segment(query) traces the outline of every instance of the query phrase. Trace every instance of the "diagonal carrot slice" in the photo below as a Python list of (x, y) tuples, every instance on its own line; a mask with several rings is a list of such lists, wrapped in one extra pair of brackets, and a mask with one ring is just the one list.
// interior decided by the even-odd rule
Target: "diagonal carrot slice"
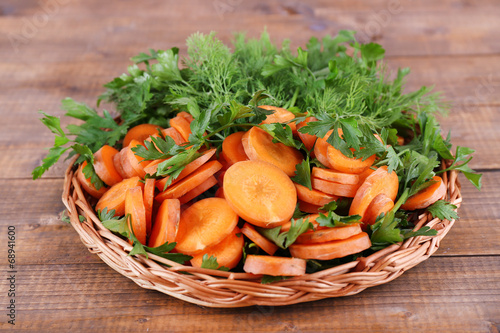
[(301, 259), (295, 258), (281, 257), (258, 255), (247, 255), (243, 270), (248, 273), (257, 274), (262, 274), (274, 276), (300, 276), (305, 274), (306, 270), (306, 261)]
[(278, 250), (278, 246), (267, 239), (257, 232), (253, 226), (247, 223), (245, 223), (241, 230), (242, 233), (246, 236), (260, 248), (264, 251), (270, 255), (272, 255)]
[(313, 166), (311, 175), (312, 177), (332, 182), (349, 185), (354, 185), (358, 184), (360, 179), (359, 175), (340, 172), (330, 169), (324, 169)]
[(359, 186), (358, 184), (353, 185), (349, 185), (337, 183), (315, 178), (312, 178), (312, 187), (317, 190), (328, 194), (343, 197), (354, 197)]
[(189, 121), (185, 118), (181, 116), (177, 116), (171, 119), (170, 120), (170, 126), (176, 129), (180, 134), (185, 142), (189, 142), (189, 136), (191, 133), (190, 125)]
[(306, 259), (329, 260), (337, 258), (340, 258), (363, 251), (371, 247), (371, 242), (367, 233), (362, 232), (346, 239), (327, 242), (314, 244), (292, 244), (289, 248), (292, 256), (298, 258)]
[(307, 150), (309, 150), (313, 149), (317, 138), (315, 135), (313, 135), (306, 133), (302, 133), (298, 130), (303, 127), (307, 125), (307, 123), (317, 121), (317, 118), (313, 117), (307, 117), (304, 121), (300, 122), (297, 126), (298, 135), (300, 139), (303, 143)]
[(328, 159), (328, 147), (329, 145), (326, 140), (333, 131), (331, 129), (325, 136), (325, 138), (317, 138), (316, 142), (314, 146), (314, 152), (315, 156), (324, 166), (328, 168), (332, 168)]
[(152, 218), (153, 204), (154, 200), (155, 184), (155, 179), (151, 178), (147, 178), (145, 182), (144, 189), (144, 203), (146, 215), (146, 225), (147, 235), (151, 234)]
[(371, 225), (375, 223), (378, 216), (383, 213), (387, 213), (388, 211), (394, 207), (394, 202), (388, 197), (382, 193), (375, 197), (369, 205), (366, 211), (365, 218), (366, 223)]
[(440, 176), (435, 176), (431, 179), (436, 182), (431, 185), (410, 197), (406, 201), (401, 207), (406, 210), (412, 210), (425, 208), (429, 206), (441, 198), (446, 194), (446, 187)]
[(212, 187), (217, 184), (217, 180), (214, 176), (210, 176), (209, 178), (198, 186), (196, 187), (179, 198), (180, 204), (184, 204), (188, 202), (197, 197)]
[(108, 145), (103, 145), (94, 155), (94, 168), (96, 173), (99, 177), (106, 185), (111, 186), (123, 180), (123, 179), (118, 172), (115, 167), (113, 160), (114, 156), (120, 152), (112, 147)]
[(143, 187), (144, 185), (140, 180), (138, 176), (126, 179), (121, 182), (114, 185), (101, 197), (96, 206), (96, 210), (102, 210), (107, 207), (108, 211), (115, 209), (115, 216), (123, 216), (125, 212), (125, 198), (127, 190), (134, 187), (139, 186)]
[(158, 130), (163, 130), (160, 126), (152, 124), (140, 124), (128, 130), (128, 131), (124, 138), (123, 143), (123, 147), (127, 147), (133, 139), (134, 140), (141, 142), (141, 143), (152, 135), (158, 133)]
[(159, 208), (151, 234), (149, 238), (148, 247), (157, 247), (167, 242), (171, 243), (175, 242), (178, 231), (180, 218), (180, 203), (178, 199), (167, 199), (162, 202)]
[(306, 202), (320, 207), (338, 199), (338, 196), (334, 196), (318, 191), (314, 189), (310, 190), (306, 187), (296, 183), (294, 183), (295, 187), (296, 187), (298, 199), (304, 202)]
[(222, 149), (221, 154), (226, 162), (230, 166), (239, 161), (244, 161), (249, 159), (245, 152), (244, 148), (242, 144), (242, 138), (245, 132), (237, 132), (232, 134), (225, 138), (222, 145)]
[(137, 186), (127, 190), (125, 198), (125, 215), (130, 214), (129, 227), (134, 233), (137, 239), (141, 244), (146, 245), (146, 239), (147, 235), (146, 228), (146, 220), (144, 203), (143, 199), (142, 186)]
[(95, 187), (91, 182), (89, 177), (87, 180), (82, 170), (87, 164), (86, 160), (78, 167), (77, 174), (77, 179), (79, 180), (80, 184), (85, 191), (90, 195), (93, 197), (98, 199), (102, 197), (108, 189), (108, 188), (103, 186), (98, 191)]
[(360, 224), (353, 224), (348, 226), (340, 227), (336, 227), (322, 228), (318, 230), (305, 232), (297, 237), (295, 244), (308, 244), (329, 242), (330, 241), (346, 239), (350, 237), (358, 234), (362, 232)]

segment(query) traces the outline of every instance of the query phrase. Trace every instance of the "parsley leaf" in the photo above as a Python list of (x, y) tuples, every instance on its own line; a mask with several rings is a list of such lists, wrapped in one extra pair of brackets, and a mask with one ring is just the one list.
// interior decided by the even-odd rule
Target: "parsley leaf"
[(293, 219), (291, 221), (291, 226), (289, 230), (285, 232), (281, 232), (281, 226), (269, 229), (258, 227), (255, 229), (262, 235), (273, 242), (279, 247), (283, 249), (287, 248), (294, 243), (298, 236), (310, 229), (314, 229), (312, 223), (307, 219), (302, 218), (297, 220)]
[(210, 269), (225, 271), (229, 271), (229, 269), (228, 267), (220, 266), (217, 261), (217, 259), (216, 257), (212, 255), (209, 257), (208, 258), (208, 254), (204, 254), (202, 260), (201, 268), (205, 268)]
[(438, 200), (433, 204), (426, 209), (431, 213), (433, 217), (437, 217), (442, 220), (446, 219), (447, 220), (452, 221), (450, 220), (458, 219), (459, 217), (456, 211), (457, 207), (457, 206), (450, 203), (444, 200)]
[[(337, 215), (334, 211), (330, 210), (326, 216), (320, 212), (318, 217), (316, 220), (320, 226), (329, 227), (341, 227), (353, 224), (361, 223), (361, 216), (357, 215), (343, 216)], [(332, 204), (329, 208), (332, 208)], [(337, 208), (336, 206), (335, 204), (335, 208)]]
[(297, 175), (291, 178), (295, 183), (296, 183), (306, 187), (310, 190), (312, 190), (311, 177), (311, 171), (309, 159), (309, 155), (307, 158), (300, 163), (296, 165), (296, 169), (295, 174)]

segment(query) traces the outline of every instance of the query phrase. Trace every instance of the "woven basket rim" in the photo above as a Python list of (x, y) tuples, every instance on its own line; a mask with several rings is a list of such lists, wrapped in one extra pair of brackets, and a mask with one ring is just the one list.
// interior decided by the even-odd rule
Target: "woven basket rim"
[[(130, 279), (143, 288), (155, 290), (190, 303), (208, 307), (231, 308), (259, 305), (281, 306), (312, 301), (327, 298), (346, 296), (357, 294), (367, 288), (390, 282), (411, 268), (430, 257), (439, 247), (440, 241), (446, 236), (456, 220), (442, 220), (433, 217), (427, 211), (419, 215), (414, 231), (426, 226), (438, 230), (436, 237), (420, 236), (411, 238), (378, 251), (369, 256), (328, 269), (268, 284), (260, 284), (261, 276), (246, 273), (228, 272), (185, 266), (153, 254), (128, 256), (132, 248), (130, 244), (104, 227), (89, 203), (87, 196), (81, 188), (75, 172), (74, 158), (65, 172), (62, 200), (67, 209), (71, 224), (79, 235), (82, 242), (90, 252), (96, 254), (111, 268)], [(448, 190), (444, 198), (459, 208), (462, 202), (461, 189), (457, 171), (453, 170), (443, 173), (442, 178)], [(85, 216), (84, 222), (80, 222), (79, 215)], [(445, 168), (444, 161), (441, 168)]]

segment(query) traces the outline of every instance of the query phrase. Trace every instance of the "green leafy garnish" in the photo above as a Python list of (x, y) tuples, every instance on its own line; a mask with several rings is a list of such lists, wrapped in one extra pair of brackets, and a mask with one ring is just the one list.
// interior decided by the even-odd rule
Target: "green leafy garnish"
[(273, 242), (279, 247), (283, 249), (287, 248), (294, 243), (298, 236), (307, 231), (314, 228), (312, 224), (308, 219), (301, 218), (297, 220), (293, 219), (291, 221), (291, 226), (289, 230), (281, 233), (281, 226), (269, 229), (258, 227), (255, 228), (259, 233), (268, 239)]
[(208, 258), (208, 254), (204, 254), (202, 260), (201, 268), (205, 268), (210, 269), (225, 271), (229, 271), (229, 269), (228, 267), (220, 266), (220, 268), (216, 257), (212, 255), (209, 257)]
[(433, 204), (426, 209), (431, 213), (433, 217), (437, 217), (442, 220), (446, 219), (447, 220), (452, 221), (450, 220), (458, 219), (459, 217), (456, 211), (457, 208), (458, 207), (444, 200), (438, 200)]

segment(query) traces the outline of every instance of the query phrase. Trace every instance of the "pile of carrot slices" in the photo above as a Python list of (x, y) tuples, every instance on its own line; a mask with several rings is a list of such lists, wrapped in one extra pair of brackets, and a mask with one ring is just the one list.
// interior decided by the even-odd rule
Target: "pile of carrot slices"
[[(361, 252), (371, 247), (370, 237), (364, 230), (382, 214), (393, 208), (399, 187), (398, 176), (393, 172), (389, 173), (387, 167), (374, 168), (375, 155), (363, 160), (345, 156), (327, 142), (328, 135), (334, 135), (332, 130), (322, 138), (296, 131), (316, 118), (310, 117), (296, 124), (294, 114), (285, 109), (268, 106), (260, 106), (273, 112), (263, 123), (286, 123), (291, 127), (295, 136), (326, 168), (311, 167), (311, 189), (292, 181), (297, 165), (303, 161), (305, 155), (297, 149), (275, 142), (269, 134), (258, 126), (227, 136), (220, 147), (206, 148), (171, 181), (166, 177), (152, 177), (163, 160), (145, 161), (131, 149), (158, 135), (170, 136), (178, 145), (187, 144), (191, 132), (190, 123), (194, 118), (184, 111), (170, 120), (170, 127), (165, 129), (149, 124), (139, 125), (129, 130), (123, 141), (123, 147), (120, 151), (105, 145), (94, 154), (94, 170), (106, 186), (98, 190), (83, 174), (84, 163), (77, 169), (77, 177), (83, 190), (97, 199), (96, 211), (114, 210), (116, 216), (130, 215), (129, 226), (139, 242), (150, 247), (157, 247), (167, 242), (176, 242), (175, 251), (191, 256), (190, 265), (201, 268), (205, 258), (215, 257), (219, 267), (231, 269), (241, 264), (245, 242), (252, 243), (261, 251), (257, 254), (246, 255), (242, 268), (247, 273), (277, 276), (298, 276), (306, 273), (307, 259), (330, 260)], [(281, 234), (290, 230), (297, 205), (302, 212), (311, 214), (306, 217), (314, 228), (301, 234), (288, 248), (291, 257), (274, 256), (280, 248), (258, 230), (280, 227)], [(324, 227), (316, 222), (322, 207), (341, 198), (352, 198), (348, 215), (360, 215), (362, 223), (338, 227)], [(408, 210), (424, 208), (441, 198), (447, 192), (442, 179), (436, 176), (433, 184), (408, 199), (402, 208)]]

